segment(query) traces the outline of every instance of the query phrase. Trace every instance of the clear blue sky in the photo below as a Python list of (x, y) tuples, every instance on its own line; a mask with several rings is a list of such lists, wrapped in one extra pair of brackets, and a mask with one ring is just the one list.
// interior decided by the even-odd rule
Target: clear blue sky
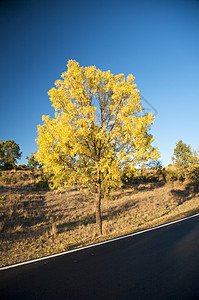
[(1, 101), (0, 118), (0, 140), (14, 139), (21, 149), (23, 153), (19, 163), (27, 163), (25, 157), (36, 150), (37, 125), (42, 123), (41, 118), (43, 114), (53, 116), (54, 112), (47, 94), (48, 90), (53, 87), (54, 83), (66, 69), (68, 59), (74, 59), (84, 66), (94, 65), (102, 70), (109, 70), (113, 73), (133, 74), (136, 78), (136, 84), (141, 93), (156, 109), (158, 113), (151, 131), (155, 139), (154, 145), (160, 148), (162, 165), (168, 165), (176, 143), (181, 139), (195, 149), (199, 148), (199, 124), (198, 120), (199, 112), (199, 0), (133, 0), (129, 1), (123, 0), (78, 1), (46, 0), (11, 1), (5, 0), (0, 3), (0, 36), (1, 40), (0, 71), (0, 97)]

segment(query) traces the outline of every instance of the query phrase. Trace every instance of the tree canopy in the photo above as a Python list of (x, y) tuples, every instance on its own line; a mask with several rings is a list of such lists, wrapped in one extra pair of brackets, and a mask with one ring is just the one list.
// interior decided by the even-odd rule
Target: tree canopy
[(174, 156), (172, 158), (173, 162), (178, 166), (188, 166), (191, 162), (192, 156), (193, 156), (190, 145), (186, 145), (182, 140), (179, 140), (174, 150)]
[(194, 173), (196, 168), (198, 171), (199, 161), (198, 154), (196, 151), (192, 151), (191, 148), (191, 146), (186, 144), (181, 140), (179, 140), (174, 149), (174, 154), (172, 158), (172, 160), (178, 169), (179, 173), (179, 177), (183, 178), (184, 180), (186, 176), (190, 176), (190, 174)]
[(66, 187), (76, 183), (89, 188), (92, 193), (96, 195), (96, 218), (99, 233), (102, 233), (101, 212), (101, 198), (112, 189), (120, 185), (121, 179), (121, 170), (126, 167), (134, 169), (135, 165), (148, 161), (150, 158), (158, 159), (159, 155), (159, 150), (152, 147), (153, 137), (149, 133), (150, 128), (154, 121), (153, 113), (145, 114), (143, 112), (139, 91), (136, 88), (135, 79), (133, 75), (129, 75), (126, 80), (123, 74), (114, 75), (109, 71), (104, 72), (98, 69), (94, 66), (82, 67), (74, 60), (68, 60), (68, 70), (61, 75), (61, 79), (55, 82), (55, 86), (49, 92), (50, 99), (55, 110), (55, 117), (43, 116), (44, 125), (38, 125), (38, 137), (37, 142), (39, 147), (37, 156), (39, 163), (43, 164), (45, 170), (53, 175), (53, 187)]
[(22, 154), (22, 152), (20, 152), (20, 148), (18, 144), (13, 140), (6, 140), (5, 142), (2, 140), (1, 139), (0, 146), (0, 164), (3, 169), (8, 169), (15, 168), (17, 161), (17, 159), (20, 159)]
[(187, 168), (189, 165), (194, 164), (198, 164), (199, 162), (199, 160), (197, 152), (191, 150), (191, 146), (184, 143), (183, 142), (182, 140), (179, 140), (174, 150), (174, 154), (172, 158), (172, 160), (177, 167), (182, 168)]

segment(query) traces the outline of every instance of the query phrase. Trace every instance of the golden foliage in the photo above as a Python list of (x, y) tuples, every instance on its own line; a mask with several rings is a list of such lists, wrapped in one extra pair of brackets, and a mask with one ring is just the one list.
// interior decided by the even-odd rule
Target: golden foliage
[(94, 66), (86, 67), (81, 67), (75, 60), (68, 60), (68, 70), (61, 75), (61, 79), (55, 82), (55, 87), (50, 90), (49, 94), (52, 105), (55, 109), (55, 117), (51, 119), (49, 116), (43, 116), (43, 125), (38, 125), (38, 137), (37, 142), (39, 146), (37, 156), (39, 163), (44, 164), (44, 169), (53, 175), (53, 187), (62, 187), (77, 183), (89, 187), (91, 191), (96, 192), (99, 181), (104, 194), (120, 184), (121, 174), (121, 169), (125, 167), (132, 168), (137, 164), (147, 161), (151, 158), (158, 159), (159, 155), (158, 149), (154, 149), (151, 145), (153, 138), (148, 132), (154, 120), (152, 113), (144, 115), (140, 100), (140, 95), (134, 82), (135, 78), (130, 74), (125, 81), (124, 74), (114, 75), (109, 71), (103, 72)]

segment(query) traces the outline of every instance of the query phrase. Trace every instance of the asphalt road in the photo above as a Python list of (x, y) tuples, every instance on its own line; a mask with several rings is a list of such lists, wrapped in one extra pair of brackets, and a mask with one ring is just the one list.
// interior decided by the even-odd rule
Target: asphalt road
[(190, 299), (199, 299), (199, 217), (195, 217), (185, 221), (152, 231), (106, 244), (68, 254), (58, 257), (6, 270), (0, 270), (0, 299), (7, 299), (98, 299)]

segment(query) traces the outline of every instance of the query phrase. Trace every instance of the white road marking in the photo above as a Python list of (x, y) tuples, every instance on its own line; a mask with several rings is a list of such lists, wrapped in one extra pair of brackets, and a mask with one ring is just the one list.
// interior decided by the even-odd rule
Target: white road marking
[(151, 231), (159, 229), (173, 224), (177, 223), (199, 216), (199, 213), (191, 216), (190, 216), (174, 221), (167, 223), (154, 227), (144, 230), (130, 234), (101, 242), (94, 244), (71, 250), (48, 256), (27, 261), (20, 263), (3, 267), (0, 268), (0, 271), (6, 270), (8, 269), (17, 267), (22, 266), (28, 264), (35, 263), (41, 261), (46, 260), (60, 256), (72, 253), (86, 249), (87, 249), (105, 244), (120, 240), (131, 237), (141, 234)]

